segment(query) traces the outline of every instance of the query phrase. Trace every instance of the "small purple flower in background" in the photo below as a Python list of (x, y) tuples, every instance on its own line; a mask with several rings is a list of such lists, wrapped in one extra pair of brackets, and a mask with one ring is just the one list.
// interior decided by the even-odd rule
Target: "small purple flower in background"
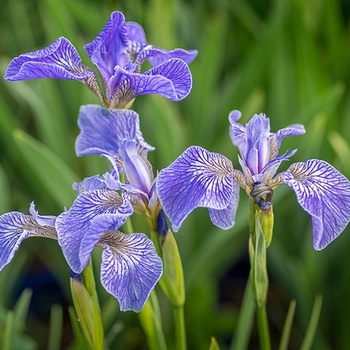
[(285, 171), (276, 175), (279, 165), (295, 154), (296, 150), (277, 156), (283, 137), (302, 135), (306, 131), (302, 125), (296, 124), (280, 130), (276, 133), (270, 133), (270, 121), (264, 114), (254, 115), (245, 127), (237, 122), (242, 114), (238, 111), (232, 111), (229, 116), (230, 126), (230, 136), (234, 145), (238, 147), (240, 153), (239, 160), (243, 172), (234, 169), (231, 161), (223, 155), (209, 152), (201, 147), (195, 146), (190, 147), (176, 160), (165, 169), (160, 172), (157, 179), (157, 192), (162, 206), (172, 223), (174, 230), (177, 231), (187, 216), (197, 207), (209, 207), (210, 217), (214, 224), (225, 229), (233, 226), (239, 198), (238, 194), (239, 186), (243, 188), (253, 201), (262, 211), (269, 210), (272, 204), (273, 190), (281, 184), (286, 184), (295, 192), (298, 203), (311, 217), (313, 229), (313, 245), (316, 250), (320, 250), (324, 248), (340, 235), (350, 220), (350, 182), (335, 168), (323, 160), (311, 159), (305, 162), (294, 163)]
[(12, 212), (6, 213), (0, 216), (0, 270), (2, 270), (6, 265), (10, 263), (21, 244), (24, 240), (30, 237), (42, 237), (54, 239), (57, 239), (55, 227), (56, 216), (41, 216), (35, 209), (34, 203), (32, 203), (29, 210), (30, 214), (29, 216), (19, 212)]
[[(13, 59), (10, 63), (5, 74), (5, 79), (12, 81), (45, 78), (51, 78), (77, 80), (85, 84), (98, 96), (105, 107), (114, 108), (121, 108), (128, 107), (136, 96), (146, 94), (159, 94), (173, 101), (183, 100), (189, 93), (192, 86), (192, 77), (188, 65), (197, 55), (197, 50), (188, 51), (180, 49), (169, 51), (157, 48), (147, 43), (141, 26), (132, 22), (125, 22), (124, 15), (120, 12), (113, 12), (104, 28), (95, 39), (84, 47), (91, 60), (97, 67), (102, 76), (106, 92), (105, 98), (99, 86), (96, 72), (81, 63), (81, 59), (76, 49), (66, 38), (62, 37), (44, 49), (23, 54)], [(147, 59), (153, 67), (141, 74), (141, 65)]]
[(73, 272), (80, 274), (87, 265), (91, 254), (95, 246), (103, 248), (101, 267), (101, 283), (108, 292), (118, 299), (121, 311), (132, 310), (137, 312), (142, 309), (146, 301), (162, 274), (162, 263), (151, 240), (143, 233), (124, 234), (119, 229), (133, 212), (127, 193), (122, 197), (115, 191), (109, 189), (104, 180), (95, 176), (84, 180), (81, 184), (75, 184), (75, 188), (80, 192), (70, 209), (57, 217), (56, 225), (58, 240), (69, 266)]
[[(115, 190), (124, 190), (129, 193), (133, 207), (136, 211), (141, 213), (155, 222), (158, 220), (158, 215), (162, 215), (160, 204), (155, 191), (155, 182), (152, 167), (147, 158), (148, 152), (154, 150), (143, 138), (139, 124), (139, 117), (137, 113), (131, 110), (120, 109), (107, 109), (101, 106), (95, 105), (86, 105), (81, 107), (78, 119), (78, 124), (81, 130), (76, 141), (76, 152), (78, 156), (96, 154), (106, 156), (111, 162), (113, 166), (113, 172), (105, 174), (105, 179), (109, 188)], [(125, 175), (125, 181), (121, 182), (118, 175)], [(159, 233), (165, 233), (162, 231), (167, 231), (167, 226)]]

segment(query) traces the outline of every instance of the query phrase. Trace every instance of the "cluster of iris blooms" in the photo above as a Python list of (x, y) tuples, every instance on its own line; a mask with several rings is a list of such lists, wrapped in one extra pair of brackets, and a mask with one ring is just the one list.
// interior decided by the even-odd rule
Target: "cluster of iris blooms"
[[(80, 108), (78, 119), (80, 131), (75, 143), (76, 155), (81, 156), (94, 154), (106, 157), (111, 162), (111, 170), (102, 176), (94, 175), (72, 185), (78, 194), (71, 207), (57, 216), (39, 215), (32, 202), (28, 215), (18, 212), (9, 212), (0, 216), (0, 270), (10, 263), (22, 242), (27, 238), (38, 236), (56, 239), (74, 276), (79, 277), (88, 264), (94, 247), (103, 247), (100, 277), (103, 287), (118, 300), (121, 310), (140, 311), (162, 275), (163, 263), (152, 237), (144, 233), (125, 233), (120, 231), (135, 211), (146, 217), (150, 230), (164, 236), (168, 234), (167, 216), (174, 231), (178, 231), (186, 218), (196, 207), (207, 207), (212, 224), (226, 230), (234, 226), (241, 187), (249, 197), (252, 211), (259, 213), (262, 224), (265, 218), (271, 223), (262, 227), (267, 245), (271, 242), (273, 222), (273, 191), (282, 184), (289, 186), (295, 193), (298, 204), (311, 216), (313, 231), (313, 247), (320, 251), (339, 236), (350, 220), (350, 182), (333, 166), (322, 160), (314, 159), (291, 164), (286, 171), (277, 173), (280, 164), (294, 155), (296, 150), (279, 155), (280, 142), (286, 137), (305, 134), (305, 128), (299, 124), (291, 125), (274, 133), (270, 131), (270, 120), (263, 114), (255, 114), (245, 126), (239, 123), (241, 113), (234, 109), (229, 116), (229, 134), (234, 146), (238, 147), (240, 170), (235, 169), (231, 161), (223, 155), (210, 152), (199, 146), (191, 146), (156, 177), (146, 155), (155, 149), (145, 141), (140, 128), (139, 115), (131, 109), (135, 97), (145, 94), (158, 94), (173, 101), (180, 101), (188, 95), (192, 87), (192, 78), (189, 65), (198, 53), (181, 49), (169, 51), (148, 44), (141, 26), (133, 22), (126, 22), (122, 12), (113, 12), (104, 28), (96, 38), (84, 48), (102, 78), (102, 89), (97, 72), (82, 64), (80, 56), (68, 39), (61, 37), (44, 49), (20, 55), (11, 61), (5, 74), (5, 80), (12, 81), (51, 78), (81, 81), (99, 97), (102, 105), (85, 105)], [(152, 68), (143, 72), (140, 67), (147, 59)]]

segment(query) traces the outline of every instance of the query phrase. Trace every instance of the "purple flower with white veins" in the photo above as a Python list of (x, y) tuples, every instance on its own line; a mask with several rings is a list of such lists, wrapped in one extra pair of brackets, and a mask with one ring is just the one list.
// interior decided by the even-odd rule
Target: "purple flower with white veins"
[(0, 216), (0, 270), (2, 270), (5, 266), (11, 262), (15, 254), (24, 240), (31, 237), (42, 237), (54, 239), (57, 239), (55, 227), (56, 216), (45, 216), (39, 215), (35, 208), (34, 203), (31, 203), (29, 211), (31, 215), (26, 215), (20, 212), (12, 212), (6, 213)]
[(272, 202), (273, 190), (280, 185), (285, 184), (295, 192), (298, 203), (311, 217), (313, 229), (313, 245), (316, 250), (320, 250), (324, 248), (340, 235), (350, 221), (350, 181), (332, 166), (323, 160), (313, 159), (292, 164), (287, 170), (276, 175), (279, 165), (295, 154), (296, 150), (277, 156), (283, 137), (305, 134), (305, 130), (302, 125), (296, 124), (280, 130), (276, 133), (270, 133), (270, 121), (264, 114), (254, 115), (248, 123), (244, 126), (237, 122), (242, 114), (236, 110), (231, 112), (229, 116), (230, 126), (230, 136), (233, 143), (240, 150), (239, 162), (244, 172), (234, 169), (231, 161), (223, 155), (209, 152), (201, 147), (195, 146), (189, 147), (182, 155), (166, 168), (161, 171), (157, 178), (157, 192), (162, 206), (172, 223), (174, 230), (177, 231), (187, 216), (197, 207), (208, 207), (212, 222), (220, 228), (227, 229), (233, 226), (239, 198), (239, 186), (243, 188), (260, 210), (266, 211), (271, 208)]
[(69, 210), (58, 216), (56, 223), (58, 240), (68, 264), (73, 272), (80, 274), (87, 265), (91, 254), (95, 246), (103, 248), (101, 267), (101, 283), (108, 292), (118, 299), (121, 311), (132, 310), (137, 312), (142, 309), (146, 301), (162, 274), (162, 263), (151, 240), (143, 233), (124, 234), (119, 229), (133, 212), (128, 196), (125, 192), (122, 197), (115, 191), (109, 189), (104, 180), (94, 176), (74, 185), (80, 193)]
[[(105, 179), (107, 184), (110, 189), (119, 190), (123, 190), (129, 193), (134, 209), (150, 218), (156, 226), (158, 215), (163, 215), (158, 198), (155, 191), (155, 182), (152, 167), (147, 158), (148, 152), (154, 150), (143, 138), (139, 124), (139, 117), (137, 113), (131, 110), (121, 109), (107, 109), (101, 106), (95, 105), (85, 105), (80, 108), (78, 120), (78, 124), (81, 131), (76, 140), (76, 152), (78, 156), (96, 154), (106, 156), (111, 162), (113, 166), (112, 173), (105, 174)], [(119, 174), (125, 174), (125, 182), (119, 180)], [(167, 226), (159, 232), (158, 227), (153, 227), (160, 233), (165, 233), (167, 230)]]
[[(141, 26), (133, 22), (125, 22), (122, 12), (113, 12), (104, 28), (95, 39), (84, 47), (91, 60), (97, 67), (101, 74), (104, 83), (106, 94), (106, 98), (99, 86), (96, 72), (81, 63), (81, 59), (77, 51), (67, 38), (61, 37), (44, 49), (23, 54), (13, 59), (10, 63), (5, 74), (5, 79), (12, 81), (46, 78), (52, 78), (74, 80), (80, 81), (86, 85), (98, 96), (105, 107), (114, 108), (124, 108), (129, 107), (136, 96), (146, 94), (159, 94), (173, 101), (183, 100), (189, 93), (192, 86), (192, 77), (188, 65), (197, 55), (197, 50), (188, 51), (180, 49), (169, 51), (157, 48), (147, 43), (144, 32)], [(147, 59), (153, 67), (145, 72), (141, 73), (141, 65)]]

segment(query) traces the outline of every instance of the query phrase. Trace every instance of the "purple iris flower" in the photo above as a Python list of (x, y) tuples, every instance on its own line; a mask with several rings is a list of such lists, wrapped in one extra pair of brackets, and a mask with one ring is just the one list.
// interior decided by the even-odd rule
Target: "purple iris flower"
[[(89, 87), (100, 99), (105, 107), (114, 108), (121, 108), (128, 107), (136, 96), (146, 94), (159, 94), (173, 101), (179, 101), (188, 95), (192, 86), (192, 77), (188, 65), (197, 55), (197, 50), (188, 51), (180, 49), (169, 51), (155, 47), (147, 43), (144, 32), (141, 26), (133, 22), (125, 22), (124, 15), (120, 12), (113, 12), (104, 28), (95, 39), (84, 47), (91, 60), (97, 67), (102, 77), (106, 93), (106, 97), (101, 90), (96, 73), (91, 69), (81, 63), (81, 59), (77, 51), (67, 38), (61, 37), (44, 49), (23, 54), (13, 59), (10, 63), (5, 74), (5, 79), (12, 81), (45, 78), (52, 78), (74, 80), (80, 81)], [(150, 62), (152, 68), (142, 73), (141, 66), (146, 59)]]
[(78, 190), (79, 194), (70, 209), (57, 217), (56, 226), (59, 244), (70, 267), (73, 272), (80, 274), (87, 265), (91, 254), (95, 246), (103, 248), (101, 267), (101, 283), (108, 292), (118, 299), (121, 311), (132, 310), (137, 312), (142, 309), (146, 301), (162, 274), (162, 263), (151, 240), (143, 233), (124, 234), (119, 230), (133, 212), (132, 206), (126, 193), (121, 196), (116, 191), (109, 189), (104, 179), (95, 176), (87, 179), (73, 187)]
[(260, 209), (265, 211), (271, 208), (273, 196), (273, 190), (281, 184), (286, 184), (295, 192), (298, 203), (311, 217), (313, 229), (313, 245), (316, 250), (320, 250), (324, 248), (340, 235), (350, 221), (350, 182), (335, 168), (323, 160), (313, 159), (292, 164), (286, 171), (276, 174), (280, 163), (295, 154), (296, 150), (278, 156), (279, 148), (284, 137), (305, 134), (303, 125), (295, 124), (280, 130), (276, 133), (270, 133), (270, 121), (264, 114), (254, 115), (248, 123), (244, 126), (237, 122), (242, 114), (238, 111), (232, 111), (229, 116), (230, 126), (230, 136), (233, 143), (240, 150), (239, 162), (243, 171), (234, 169), (231, 161), (223, 155), (209, 152), (201, 147), (195, 146), (190, 147), (171, 164), (160, 172), (157, 179), (157, 192), (162, 206), (172, 223), (174, 230), (177, 231), (187, 216), (197, 207), (208, 207), (212, 222), (219, 227), (225, 229), (233, 226), (239, 198), (239, 186), (243, 188), (253, 201)]
[[(101, 106), (95, 105), (85, 105), (80, 108), (78, 123), (81, 131), (76, 140), (76, 152), (78, 156), (93, 154), (106, 156), (111, 162), (113, 166), (112, 172), (105, 175), (105, 179), (109, 188), (116, 190), (123, 190), (129, 193), (132, 204), (135, 210), (145, 215), (156, 223), (159, 215), (163, 215), (157, 195), (155, 191), (155, 181), (152, 167), (147, 158), (148, 152), (155, 149), (146, 142), (142, 135), (139, 124), (139, 117), (137, 113), (131, 110), (121, 109), (107, 109)], [(167, 226), (162, 229), (154, 227), (159, 233), (163, 233), (167, 231)], [(119, 175), (125, 176), (125, 181), (121, 181)]]
[(56, 216), (45, 216), (39, 215), (35, 208), (34, 203), (31, 203), (29, 211), (31, 215), (26, 215), (20, 212), (12, 212), (6, 213), (0, 216), (0, 270), (2, 270), (5, 266), (11, 262), (15, 254), (24, 240), (30, 237), (44, 237), (53, 239), (57, 239), (55, 227)]

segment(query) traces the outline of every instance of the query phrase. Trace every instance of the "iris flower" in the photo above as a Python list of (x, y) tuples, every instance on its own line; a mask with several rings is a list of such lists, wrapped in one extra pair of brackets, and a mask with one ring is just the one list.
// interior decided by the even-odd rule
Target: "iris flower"
[[(78, 125), (81, 130), (76, 141), (76, 152), (78, 156), (97, 154), (107, 157), (112, 162), (112, 172), (105, 174), (106, 183), (112, 190), (123, 190), (129, 193), (132, 205), (136, 211), (146, 216), (155, 225), (154, 229), (161, 233), (165, 233), (167, 230), (166, 222), (163, 216), (158, 198), (155, 191), (155, 181), (152, 167), (147, 158), (148, 152), (155, 149), (144, 140), (141, 132), (139, 122), (139, 117), (137, 113), (131, 110), (121, 109), (107, 109), (101, 106), (95, 105), (85, 105), (80, 108), (78, 120)], [(120, 175), (125, 176), (125, 181), (120, 181)]]
[(118, 299), (121, 311), (132, 310), (137, 312), (141, 310), (150, 293), (161, 276), (162, 272), (162, 263), (151, 240), (143, 233), (124, 234), (119, 229), (133, 212), (129, 199), (126, 194), (122, 197), (116, 192), (108, 189), (103, 179), (96, 176), (86, 179), (74, 188), (80, 193), (71, 208), (57, 217), (39, 215), (32, 202), (29, 216), (18, 212), (9, 212), (0, 216), (0, 270), (10, 263), (23, 241), (30, 237), (44, 237), (58, 240), (68, 264), (72, 271), (79, 275), (87, 265), (94, 246), (103, 248), (100, 279), (102, 284), (106, 290)]
[[(10, 63), (5, 74), (5, 79), (12, 81), (46, 78), (53, 78), (80, 81), (86, 85), (98, 96), (105, 107), (114, 108), (123, 108), (129, 106), (136, 96), (146, 94), (159, 94), (173, 101), (179, 101), (188, 95), (192, 86), (192, 77), (188, 65), (197, 55), (197, 50), (187, 51), (180, 49), (169, 51), (158, 48), (147, 43), (144, 32), (141, 26), (133, 22), (125, 22), (124, 15), (120, 12), (113, 12), (104, 28), (95, 39), (84, 47), (91, 60), (97, 67), (102, 77), (105, 89), (105, 96), (99, 85), (96, 73), (90, 68), (82, 64), (78, 52), (68, 39), (61, 37), (45, 48), (37, 51), (23, 54), (13, 59)], [(153, 67), (142, 73), (141, 66), (146, 59)]]
[[(139, 127), (139, 119), (137, 113), (131, 110), (121, 109), (109, 109), (96, 105), (86, 105), (81, 107), (78, 119), (78, 124), (81, 130), (76, 142), (76, 151), (78, 156), (90, 154), (98, 154), (107, 157), (112, 163), (112, 171), (104, 174), (103, 178), (96, 176), (88, 178), (74, 187), (80, 193), (70, 209), (58, 216), (56, 224), (59, 244), (70, 267), (74, 272), (79, 274), (86, 267), (93, 249), (96, 245), (104, 248), (101, 267), (101, 281), (105, 288), (119, 300), (121, 310), (129, 310), (140, 311), (152, 290), (162, 274), (162, 263), (151, 240), (143, 233), (124, 234), (118, 230), (135, 209), (149, 215), (159, 215), (159, 202), (154, 193), (151, 168), (147, 160), (147, 153), (154, 149), (145, 142)], [(125, 183), (119, 180), (122, 173), (125, 177)], [(121, 190), (123, 198), (119, 194)]]
[(235, 110), (229, 114), (230, 128), (230, 136), (233, 144), (239, 148), (239, 162), (243, 171), (234, 169), (231, 161), (221, 154), (209, 152), (203, 148), (196, 146), (189, 147), (182, 155), (166, 168), (160, 171), (157, 180), (157, 192), (163, 208), (172, 223), (174, 231), (178, 231), (185, 218), (197, 207), (208, 207), (211, 221), (220, 228), (227, 229), (233, 226), (239, 199), (239, 187), (243, 188), (257, 206), (263, 211), (267, 211), (271, 209), (273, 197), (273, 190), (280, 185), (285, 184), (294, 190), (298, 204), (311, 216), (313, 231), (313, 245), (316, 250), (320, 250), (324, 248), (340, 235), (350, 221), (350, 181), (332, 166), (323, 160), (313, 159), (292, 164), (286, 171), (276, 174), (281, 162), (287, 161), (297, 150), (279, 156), (278, 152), (282, 141), (285, 137), (305, 134), (305, 128), (299, 124), (292, 125), (280, 130), (276, 133), (270, 133), (270, 121), (264, 114), (254, 115), (248, 123), (244, 126), (238, 123), (241, 113)]
[(119, 195), (116, 191), (110, 190), (103, 179), (93, 176), (74, 186), (79, 194), (70, 209), (57, 217), (56, 225), (58, 240), (69, 266), (73, 272), (80, 274), (87, 265), (91, 254), (95, 246), (103, 248), (101, 267), (101, 283), (108, 292), (118, 299), (121, 311), (132, 310), (137, 312), (142, 309), (151, 292), (161, 276), (162, 272), (162, 263), (151, 240), (144, 233), (125, 234), (119, 230), (133, 212), (132, 207), (127, 194)]

